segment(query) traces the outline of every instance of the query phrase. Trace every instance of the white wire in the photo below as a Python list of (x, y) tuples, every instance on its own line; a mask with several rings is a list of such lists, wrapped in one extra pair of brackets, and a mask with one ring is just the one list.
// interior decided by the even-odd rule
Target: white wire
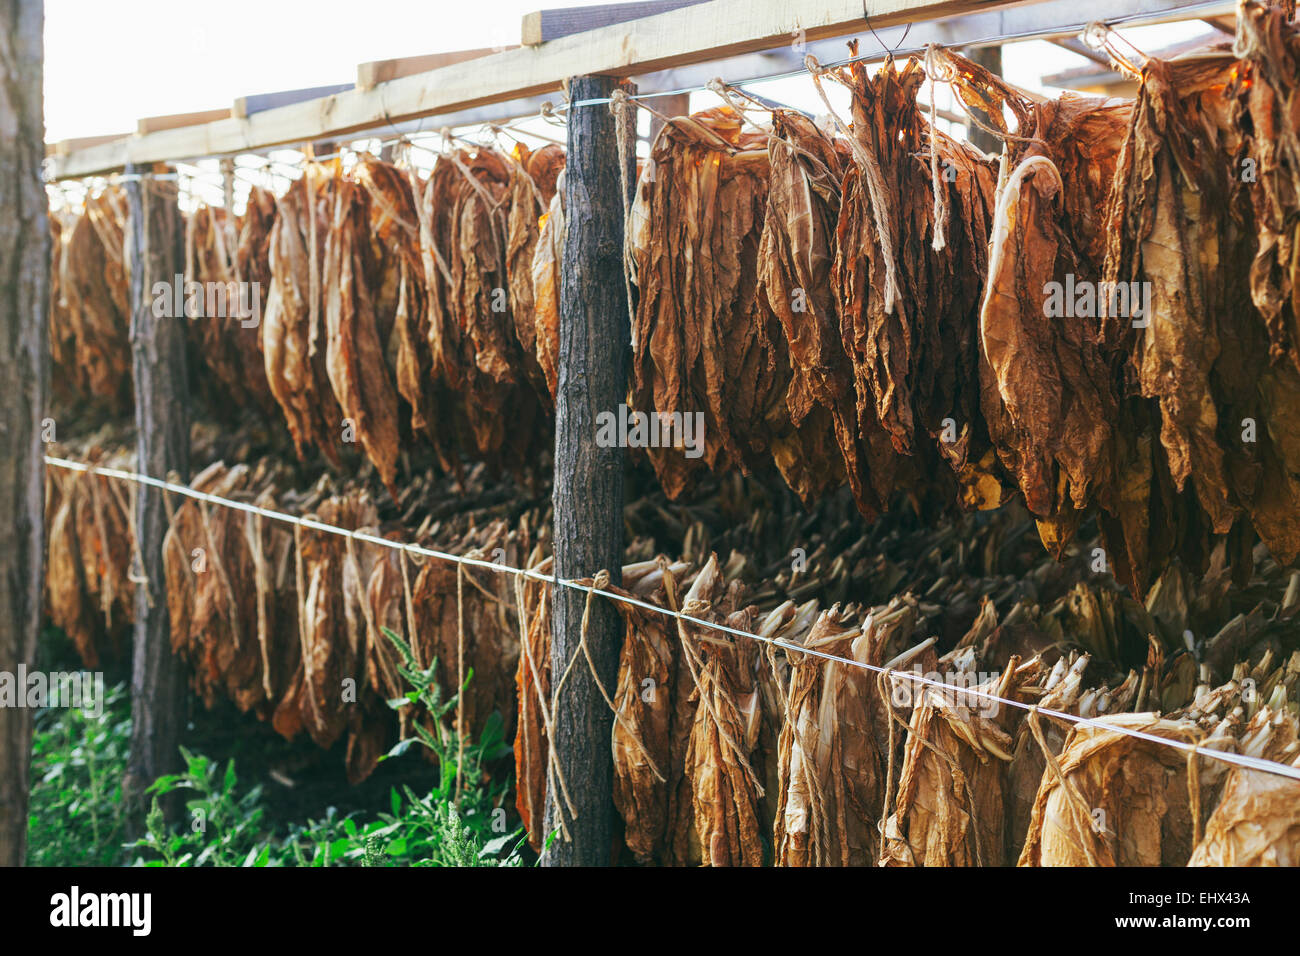
[(709, 621), (626, 595), (599, 589), (576, 580), (432, 549), (410, 543), (400, 542), (229, 499), (138, 473), (92, 465), (47, 455), (44, 462), (48, 465), (135, 482), (209, 503), (318, 531), (440, 560), (502, 573), (508, 573), (602, 597), (657, 613), (698, 626), (780, 647), (787, 650), (948, 691), (1037, 713), (1073, 724), (1121, 734), (1248, 768), (1300, 780), (1300, 768), (1232, 752), (1216, 750), (1096, 719), (1083, 717), (1007, 698), (976, 688), (952, 685), (914, 673), (846, 658)]

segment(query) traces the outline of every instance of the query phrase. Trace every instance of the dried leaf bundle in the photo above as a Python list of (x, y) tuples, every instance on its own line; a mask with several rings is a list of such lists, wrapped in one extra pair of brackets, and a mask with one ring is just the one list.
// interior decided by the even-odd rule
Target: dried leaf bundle
[[(851, 163), (844, 179), (833, 280), (840, 310), (843, 347), (851, 362), (856, 387), (858, 428), (873, 453), (859, 484), (873, 488), (876, 511), (885, 507), (904, 471), (896, 456), (917, 456), (928, 471), (941, 455), (961, 479), (960, 499), (969, 507), (995, 507), (1003, 498), (987, 433), (979, 413), (980, 361), (976, 330), (987, 255), (994, 183), (993, 166), (975, 149), (929, 127), (915, 101), (925, 73), (913, 58), (900, 67), (891, 60), (872, 75), (860, 62), (829, 74), (852, 91)], [(936, 189), (944, 202), (936, 208)]]

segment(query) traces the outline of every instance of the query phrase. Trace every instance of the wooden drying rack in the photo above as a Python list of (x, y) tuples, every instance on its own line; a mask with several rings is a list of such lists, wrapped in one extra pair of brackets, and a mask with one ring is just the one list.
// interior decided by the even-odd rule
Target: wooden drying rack
[[(607, 568), (615, 585), (621, 564), (624, 451), (597, 447), (592, 409), (612, 409), (625, 399), (630, 317), (620, 249), (635, 161), (634, 122), (619, 123), (604, 104), (615, 91), (648, 93), (701, 88), (715, 75), (734, 83), (799, 71), (806, 51), (825, 63), (846, 56), (836, 38), (858, 35), (869, 49), (917, 49), (931, 42), (965, 48), (1030, 38), (1053, 39), (1076, 51), (1081, 17), (1130, 25), (1232, 16), (1236, 5), (1175, 0), (1098, 0), (1081, 10), (1075, 0), (873, 0), (775, 0), (725, 0), (688, 4), (670, 0), (633, 3), (636, 14), (672, 6), (667, 12), (556, 37), (582, 18), (583, 10), (525, 18), (525, 45), (496, 52), (477, 50), (361, 65), (355, 85), (245, 97), (227, 111), (150, 118), (129, 136), (65, 142), (47, 150), (46, 179), (61, 180), (126, 171), (130, 212), (134, 371), (138, 421), (160, 423), (137, 434), (138, 470), (188, 459), (187, 428), (166, 427), (172, 410), (185, 407), (185, 379), (160, 369), (156, 344), (176, 332), (148, 318), (151, 279), (171, 280), (177, 264), (167, 258), (180, 227), (175, 190), (160, 192), (149, 171), (171, 162), (266, 151), (272, 147), (334, 141), (427, 117), (440, 117), (442, 126), (504, 120), (536, 112), (539, 96), (559, 100), (564, 83), (575, 101), (591, 100), (600, 105), (568, 111), (567, 228), (561, 269), (559, 386), (556, 405), (554, 569), (561, 578), (583, 578)], [(576, 666), (555, 709), (551, 746), (564, 778), (575, 782), (571, 841), (557, 840), (545, 855), (553, 865), (608, 863), (613, 830), (611, 714), (591, 674), (613, 688), (623, 631), (616, 612), (597, 601), (584, 635), (584, 597), (559, 587), (553, 597), (552, 674), (558, 677), (586, 642), (593, 668)], [(149, 606), (143, 586), (137, 590), (136, 663), (147, 671), (143, 683), (178, 681), (166, 647), (166, 602), (158, 594)], [(145, 517), (137, 544), (154, 574), (161, 575), (161, 493), (141, 486), (137, 512)], [(176, 696), (142, 694), (133, 704), (139, 725), (165, 724)], [(556, 828), (560, 809), (548, 794), (545, 831)]]

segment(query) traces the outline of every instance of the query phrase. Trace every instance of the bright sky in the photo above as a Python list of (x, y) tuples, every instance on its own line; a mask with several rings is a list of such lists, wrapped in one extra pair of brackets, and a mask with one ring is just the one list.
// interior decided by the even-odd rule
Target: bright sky
[(528, 12), (546, 7), (586, 6), (603, 0), (313, 0), (309, 4), (284, 0), (223, 0), (219, 3), (198, 3), (186, 0), (46, 0), (46, 141), (132, 131), (140, 117), (229, 107), (238, 96), (354, 81), (358, 63), (429, 53), (519, 43), (521, 18)]

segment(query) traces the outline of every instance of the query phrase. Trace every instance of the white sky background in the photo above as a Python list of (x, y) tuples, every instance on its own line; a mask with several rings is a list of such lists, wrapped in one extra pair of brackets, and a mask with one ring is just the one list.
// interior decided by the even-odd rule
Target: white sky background
[[(317, 0), (223, 0), (218, 5), (179, 0), (46, 0), (45, 102), (47, 141), (130, 132), (141, 117), (228, 107), (239, 96), (354, 81), (358, 62), (518, 43), (522, 15), (540, 8), (588, 6), (605, 0)], [(1041, 91), (1040, 76), (1084, 64), (1083, 58), (1041, 41), (1004, 46), (1004, 73), (1010, 82)], [(806, 76), (751, 87), (758, 93), (817, 115), (825, 109)], [(1198, 23), (1124, 31), (1141, 48), (1155, 49), (1205, 31)], [(847, 105), (847, 94), (835, 84), (826, 84), (838, 110)], [(712, 93), (695, 94), (692, 109), (716, 104)], [(562, 131), (534, 121), (528, 127), (562, 137)], [(219, 201), (220, 189), (209, 182), (203, 188)], [(864, 30), (864, 50), (874, 44)], [(952, 105), (943, 95), (939, 106)]]
[(238, 96), (355, 81), (357, 63), (520, 42), (520, 22), (525, 13), (548, 7), (591, 5), (605, 0), (315, 0), (223, 0), (219, 3), (198, 3), (191, 0), (46, 0), (45, 85), (47, 141), (132, 131), (140, 117), (229, 107)]

